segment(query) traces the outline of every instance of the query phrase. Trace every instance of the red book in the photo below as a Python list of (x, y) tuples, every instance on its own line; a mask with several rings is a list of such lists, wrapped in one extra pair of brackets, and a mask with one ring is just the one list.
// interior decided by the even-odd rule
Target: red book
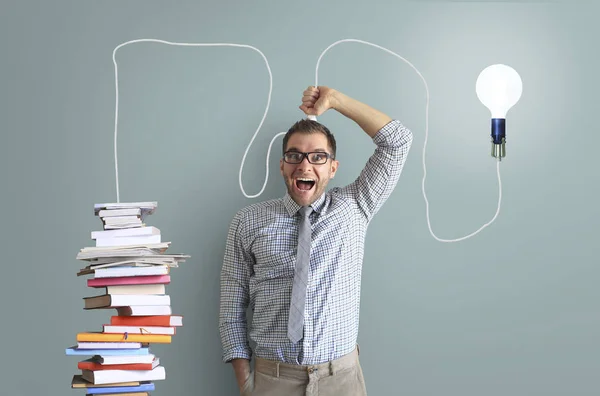
[(183, 316), (179, 315), (166, 315), (164, 316), (111, 316), (110, 324), (114, 326), (134, 326), (138, 327), (149, 326), (177, 327), (182, 325)]
[(151, 370), (159, 364), (159, 360), (155, 359), (152, 363), (145, 363), (125, 364), (103, 365), (92, 361), (88, 360), (78, 362), (78, 368), (84, 370), (98, 371), (103, 370)]

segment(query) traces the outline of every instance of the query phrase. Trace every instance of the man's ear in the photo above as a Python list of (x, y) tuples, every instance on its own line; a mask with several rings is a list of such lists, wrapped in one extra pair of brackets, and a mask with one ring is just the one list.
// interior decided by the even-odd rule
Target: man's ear
[(331, 167), (330, 178), (334, 178), (339, 165), (339, 161), (335, 160), (334, 159), (331, 163)]
[(283, 177), (283, 171), (284, 163), (283, 159), (280, 159), (280, 172)]

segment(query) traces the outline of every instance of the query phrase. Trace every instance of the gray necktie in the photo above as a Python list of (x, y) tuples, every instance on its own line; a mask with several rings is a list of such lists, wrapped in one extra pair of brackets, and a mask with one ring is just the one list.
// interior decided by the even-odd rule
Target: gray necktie
[(303, 337), (304, 315), (309, 269), (311, 241), (311, 227), (309, 217), (312, 211), (312, 206), (303, 207), (299, 210), (301, 217), (299, 226), (297, 256), (295, 266), (295, 271), (293, 283), (288, 325), (288, 337), (293, 343), (297, 342)]

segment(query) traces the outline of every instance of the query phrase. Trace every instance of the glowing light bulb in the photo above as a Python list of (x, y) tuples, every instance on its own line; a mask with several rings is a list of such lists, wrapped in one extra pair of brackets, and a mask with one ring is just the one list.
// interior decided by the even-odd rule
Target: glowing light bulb
[(491, 134), (492, 146), (491, 155), (496, 158), (500, 159), (506, 155), (505, 148), (505, 144), (506, 140), (505, 136), (506, 116), (507, 112), (517, 103), (521, 96), (522, 92), (522, 81), (518, 73), (512, 68), (506, 65), (500, 64), (497, 64), (486, 67), (479, 75), (476, 82), (476, 92), (479, 99), (491, 112)]

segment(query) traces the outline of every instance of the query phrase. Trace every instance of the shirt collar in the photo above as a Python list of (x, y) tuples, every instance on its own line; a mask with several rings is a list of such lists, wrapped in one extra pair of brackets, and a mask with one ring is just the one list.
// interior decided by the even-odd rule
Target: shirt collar
[[(290, 217), (293, 217), (298, 211), (301, 207), (291, 197), (287, 191), (283, 198), (283, 202), (286, 209)], [(316, 213), (320, 213), (324, 206), (326, 197), (326, 193), (325, 192), (314, 202), (310, 205)]]

